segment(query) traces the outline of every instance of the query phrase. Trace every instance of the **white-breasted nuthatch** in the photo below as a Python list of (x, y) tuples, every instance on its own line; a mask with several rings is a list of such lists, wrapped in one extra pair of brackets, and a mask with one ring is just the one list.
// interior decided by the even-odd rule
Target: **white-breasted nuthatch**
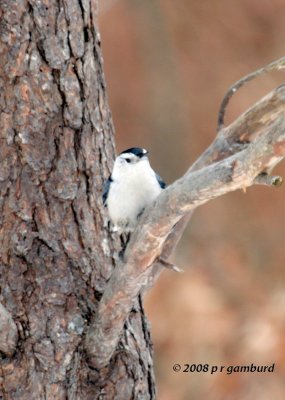
[(103, 195), (103, 203), (108, 209), (110, 219), (114, 225), (113, 231), (120, 233), (128, 233), (134, 230), (140, 216), (144, 210), (160, 193), (164, 189), (166, 185), (159, 175), (154, 172), (150, 165), (148, 158), (148, 151), (142, 148), (135, 147), (126, 150), (119, 154), (115, 161), (111, 175), (105, 183)]

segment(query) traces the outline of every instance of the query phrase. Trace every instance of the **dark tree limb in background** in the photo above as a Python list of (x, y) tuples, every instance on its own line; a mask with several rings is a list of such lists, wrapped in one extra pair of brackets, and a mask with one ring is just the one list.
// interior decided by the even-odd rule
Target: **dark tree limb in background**
[(169, 245), (169, 236), (183, 217), (179, 234), (184, 227), (184, 222), (189, 212), (208, 201), (236, 189), (244, 189), (255, 184), (261, 183), (276, 186), (276, 182), (281, 182), (275, 177), (269, 178), (264, 175), (264, 171), (271, 170), (285, 155), (285, 86), (282, 86), (268, 95), (241, 116), (230, 126), (221, 130), (213, 143), (189, 170), (184, 176), (170, 186), (158, 197), (157, 201), (146, 210), (139, 225), (135, 231), (126, 250), (125, 263), (115, 270), (106, 288), (97, 312), (88, 331), (86, 343), (91, 363), (99, 368), (107, 364), (116, 347), (125, 321), (134, 301), (139, 293), (149, 280), (160, 273), (161, 269), (155, 262), (163, 254), (165, 243)]

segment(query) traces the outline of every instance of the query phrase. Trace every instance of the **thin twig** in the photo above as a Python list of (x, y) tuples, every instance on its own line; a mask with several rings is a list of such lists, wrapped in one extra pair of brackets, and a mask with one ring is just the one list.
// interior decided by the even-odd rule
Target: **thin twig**
[(183, 273), (184, 271), (180, 268), (172, 263), (164, 259), (161, 256), (155, 261), (161, 264), (162, 266), (168, 269), (172, 270), (176, 272)]
[(247, 75), (236, 82), (229, 88), (224, 97), (222, 101), (218, 115), (218, 122), (217, 131), (219, 132), (224, 126), (224, 120), (226, 109), (230, 100), (235, 93), (245, 84), (249, 82), (255, 78), (261, 75), (270, 71), (277, 70), (281, 70), (285, 69), (285, 56), (279, 59)]

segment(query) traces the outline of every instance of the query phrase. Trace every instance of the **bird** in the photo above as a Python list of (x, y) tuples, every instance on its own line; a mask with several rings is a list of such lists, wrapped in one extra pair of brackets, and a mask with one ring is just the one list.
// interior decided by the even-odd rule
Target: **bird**
[(146, 149), (138, 147), (134, 147), (125, 150), (120, 153), (115, 160), (111, 174), (104, 184), (103, 196), (103, 205), (107, 208), (110, 219), (113, 225), (112, 231), (121, 234), (130, 234), (135, 228), (141, 215), (146, 207), (151, 204), (166, 186), (162, 178), (151, 168), (148, 157), (149, 152)]

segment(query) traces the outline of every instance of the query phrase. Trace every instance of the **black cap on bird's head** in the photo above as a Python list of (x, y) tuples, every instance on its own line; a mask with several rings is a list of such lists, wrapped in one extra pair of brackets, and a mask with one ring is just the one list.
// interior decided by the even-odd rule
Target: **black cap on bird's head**
[(141, 158), (144, 156), (145, 156), (149, 153), (148, 152), (146, 149), (137, 147), (132, 147), (134, 148), (130, 148), (120, 153), (120, 155), (127, 153), (129, 153), (133, 154), (138, 157)]

